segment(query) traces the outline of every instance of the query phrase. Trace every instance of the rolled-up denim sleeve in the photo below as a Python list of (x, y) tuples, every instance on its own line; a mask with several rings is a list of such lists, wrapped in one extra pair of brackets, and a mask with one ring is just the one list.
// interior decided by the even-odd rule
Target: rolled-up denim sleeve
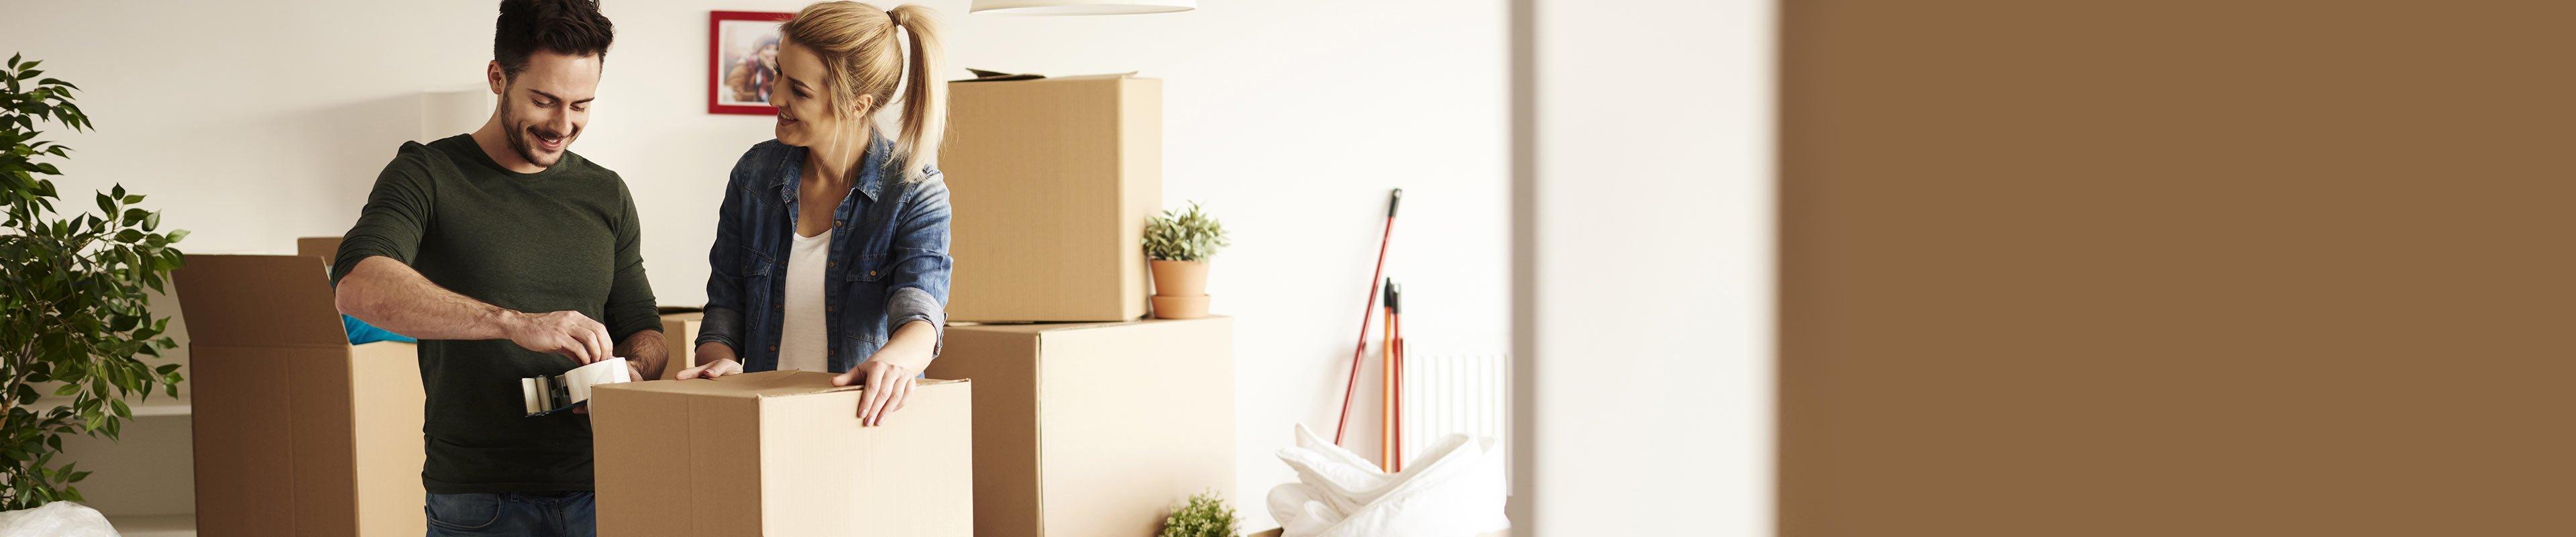
[(935, 168), (911, 189), (910, 199), (902, 215), (898, 217), (887, 288), (888, 328), (890, 332), (916, 320), (927, 322), (932, 327), (934, 335), (934, 358), (944, 346), (944, 307), (949, 297), (950, 278), (953, 262), (949, 252), (951, 212), (944, 178)]
[(746, 154), (734, 167), (719, 208), (715, 238), (708, 255), (710, 269), (706, 290), (707, 302), (695, 344), (719, 343), (735, 350), (739, 354), (742, 348), (739, 342), (744, 337), (742, 284), (744, 216), (743, 206), (748, 175), (753, 173), (753, 151)]

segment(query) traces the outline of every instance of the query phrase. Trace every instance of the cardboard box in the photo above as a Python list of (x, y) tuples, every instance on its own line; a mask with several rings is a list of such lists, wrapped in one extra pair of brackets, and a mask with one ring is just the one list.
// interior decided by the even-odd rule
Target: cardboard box
[(408, 536), (420, 534), (426, 523), (422, 482), (424, 396), (414, 344), (385, 342), (348, 346), (321, 261), (302, 255), (191, 255), (173, 277), (189, 339), (197, 533), (208, 536)]
[(330, 237), (306, 237), (297, 239), (297, 254), (303, 256), (321, 258), (327, 267), (335, 258), (337, 249), (342, 241), (342, 237), (332, 236)]
[(661, 314), (661, 331), (664, 335), (666, 350), (668, 358), (663, 373), (656, 379), (673, 379), (680, 371), (697, 365), (694, 354), (695, 342), (703, 317), (703, 312)]
[(1161, 81), (1155, 79), (1110, 76), (950, 84), (950, 128), (939, 162), (951, 191), (953, 283), (947, 314), (950, 321), (1117, 321), (1138, 319), (1147, 312), (1148, 274), (1141, 241), (1145, 220), (1162, 209)]
[(1170, 507), (1206, 489), (1232, 494), (1236, 469), (1231, 318), (1086, 324), (959, 325), (947, 327), (944, 353), (927, 370), (935, 378), (970, 378), (977, 384), (974, 423), (976, 523), (978, 535), (1073, 537), (1156, 534)]
[(877, 427), (861, 427), (856, 417), (860, 390), (831, 386), (831, 373), (774, 371), (704, 379), (650, 381), (598, 387), (591, 399), (599, 534), (622, 536), (764, 535), (769, 536), (966, 536), (974, 533), (971, 430), (972, 382), (924, 380), (914, 388), (904, 408)]

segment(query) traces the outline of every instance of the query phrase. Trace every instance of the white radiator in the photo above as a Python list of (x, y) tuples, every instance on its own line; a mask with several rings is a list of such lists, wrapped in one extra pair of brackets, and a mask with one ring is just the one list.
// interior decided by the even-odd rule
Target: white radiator
[(1509, 446), (1511, 366), (1508, 355), (1421, 355), (1405, 357), (1401, 382), (1403, 402), (1400, 430), (1404, 444), (1398, 460), (1412, 461), (1426, 448), (1448, 433), (1463, 433), (1475, 437), (1491, 437), (1501, 446)]

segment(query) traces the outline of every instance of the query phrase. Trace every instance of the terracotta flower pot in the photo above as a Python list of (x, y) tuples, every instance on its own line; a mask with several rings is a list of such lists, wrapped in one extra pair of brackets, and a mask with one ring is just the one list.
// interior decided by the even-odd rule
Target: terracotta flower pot
[(1209, 295), (1185, 296), (1157, 296), (1151, 297), (1154, 317), (1161, 319), (1191, 319), (1207, 317), (1210, 300)]
[(1193, 319), (1207, 316), (1210, 298), (1205, 292), (1208, 263), (1204, 261), (1182, 261), (1152, 260), (1150, 264), (1156, 292), (1152, 298), (1153, 311), (1155, 318), (1170, 319)]
[(1182, 261), (1152, 260), (1150, 266), (1155, 287), (1154, 296), (1190, 297), (1206, 295), (1206, 283), (1208, 263), (1204, 261)]

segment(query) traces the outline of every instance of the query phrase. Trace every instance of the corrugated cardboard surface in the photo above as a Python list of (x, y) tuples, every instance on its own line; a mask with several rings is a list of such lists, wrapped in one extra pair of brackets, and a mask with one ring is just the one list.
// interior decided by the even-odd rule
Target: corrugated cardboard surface
[(174, 274), (192, 345), (233, 346), (292, 346), (347, 347), (347, 337), (336, 309), (322, 261), (311, 257), (271, 255), (189, 255), (184, 266)]
[(703, 312), (687, 312), (661, 315), (661, 330), (664, 335), (668, 361), (659, 379), (673, 379), (682, 370), (696, 365), (694, 350), (696, 346), (694, 341), (698, 334), (703, 318)]
[(297, 239), (297, 255), (311, 257), (320, 257), (327, 266), (331, 263), (343, 238), (336, 236), (329, 237), (306, 237)]
[(1783, 3), (1780, 534), (1787, 537), (1958, 536), (2576, 536), (2576, 427), (2568, 426), (2576, 401), (2576, 248), (2576, 179), (2576, 71), (2564, 67), (2576, 43), (2576, 2), (2137, 2), (1821, 0)]
[(240, 535), (366, 536), (418, 534), (425, 525), (421, 482), (423, 393), (418, 377), (417, 350), (412, 344), (385, 342), (351, 348), (339, 333), (318, 259), (300, 256), (191, 256), (174, 277), (190, 337), (193, 449), (199, 534), (216, 537)]
[(1141, 241), (1144, 220), (1161, 209), (1161, 81), (1128, 77), (1083, 78), (951, 84), (950, 133), (941, 155), (941, 166), (951, 192), (953, 283), (947, 314), (951, 321), (1118, 321), (1144, 316), (1149, 282)]
[(973, 535), (972, 382), (922, 380), (904, 407), (878, 427), (860, 427), (857, 420), (858, 388), (831, 387), (828, 373), (778, 371), (705, 379), (639, 382), (599, 388), (591, 402), (601, 535), (960, 536)]
[(960, 325), (947, 327), (944, 354), (928, 368), (932, 377), (973, 379), (976, 383), (977, 531), (985, 536), (1031, 536), (1152, 535), (1170, 507), (1194, 493), (1210, 490), (1231, 493), (1235, 470), (1231, 317), (1080, 324)]

